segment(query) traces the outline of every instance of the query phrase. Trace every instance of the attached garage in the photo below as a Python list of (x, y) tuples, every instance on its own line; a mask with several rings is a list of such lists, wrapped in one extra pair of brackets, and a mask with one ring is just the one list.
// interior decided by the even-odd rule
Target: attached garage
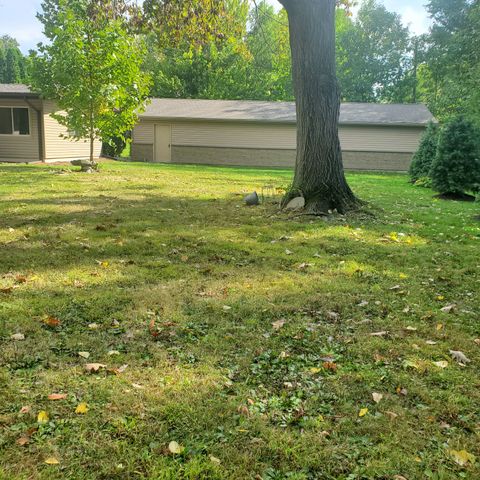
[[(89, 143), (85, 141), (73, 141), (64, 137), (68, 134), (67, 129), (56, 121), (50, 114), (55, 113), (60, 113), (54, 101), (42, 99), (39, 95), (32, 92), (26, 85), (16, 84), (0, 84), (0, 162), (35, 162), (42, 161), (46, 162), (67, 161), (89, 157)], [(101, 142), (96, 141), (93, 154), (98, 157), (101, 151)]]
[[(290, 102), (225, 101), (209, 100), (152, 99), (133, 131), (132, 159), (136, 161), (267, 167), (294, 167), (296, 150), (296, 123), (295, 104)], [(345, 167), (349, 169), (366, 170), (403, 171), (408, 169), (413, 154), (428, 123), (435, 120), (427, 108), (420, 104), (403, 105), (346, 103), (342, 105), (340, 120), (340, 136)]]

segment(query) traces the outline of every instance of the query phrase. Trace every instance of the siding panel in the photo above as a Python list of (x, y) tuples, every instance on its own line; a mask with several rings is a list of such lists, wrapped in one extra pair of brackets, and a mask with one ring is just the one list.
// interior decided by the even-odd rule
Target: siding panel
[[(39, 144), (38, 117), (36, 111), (29, 106), (26, 102), (20, 99), (0, 99), (0, 106), (7, 107), (16, 107), (29, 108), (30, 126), (30, 135), (0, 135), (0, 159), (18, 160), (35, 161), (39, 161)], [(31, 103), (39, 108), (41, 103), (32, 99)]]
[[(89, 142), (83, 140), (75, 141), (63, 138), (59, 135), (67, 133), (67, 129), (49, 115), (54, 112), (59, 113), (53, 101), (44, 101), (44, 123), (45, 145), (45, 156), (47, 161), (56, 160), (80, 158), (89, 158)], [(97, 157), (101, 154), (101, 142), (95, 141), (94, 156)]]
[(149, 122), (141, 121), (133, 128), (133, 143), (142, 144), (154, 144), (154, 125), (156, 124)]

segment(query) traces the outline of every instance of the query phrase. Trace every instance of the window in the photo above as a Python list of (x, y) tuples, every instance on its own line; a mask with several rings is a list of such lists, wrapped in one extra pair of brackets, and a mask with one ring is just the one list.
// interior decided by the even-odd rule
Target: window
[(7, 135), (30, 135), (29, 108), (20, 108), (0, 107), (0, 134)]

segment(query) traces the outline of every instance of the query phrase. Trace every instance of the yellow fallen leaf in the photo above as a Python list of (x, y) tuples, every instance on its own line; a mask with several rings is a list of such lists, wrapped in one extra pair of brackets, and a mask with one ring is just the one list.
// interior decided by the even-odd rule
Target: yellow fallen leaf
[(168, 446), (169, 451), (173, 454), (180, 454), (184, 451), (184, 447), (179, 444), (179, 443), (175, 441), (171, 441)]
[(87, 403), (83, 402), (79, 403), (81, 404), (78, 404), (75, 410), (75, 413), (78, 414), (83, 414), (87, 413), (89, 409)]
[(321, 369), (316, 367), (312, 367), (311, 369), (310, 367), (310, 373), (315, 374), (319, 373), (321, 370)]
[(448, 365), (449, 365), (447, 361), (437, 361), (432, 363), (438, 367), (443, 369), (448, 367)]
[(49, 457), (44, 460), (45, 465), (46, 464), (51, 465), (59, 465), (60, 463), (58, 459), (54, 457)]
[(458, 465), (463, 466), (467, 465), (468, 463), (473, 464), (475, 463), (476, 459), (474, 455), (470, 453), (465, 450), (458, 451), (456, 450), (449, 450), (449, 453), (453, 459)]
[(209, 458), (211, 462), (217, 465), (220, 465), (221, 464), (221, 460), (216, 457), (212, 455), (210, 455)]
[(360, 417), (364, 417), (368, 412), (369, 411), (368, 408), (362, 408), (359, 412), (358, 416)]
[(37, 416), (37, 422), (41, 424), (43, 424), (48, 423), (49, 419), (49, 416), (47, 412), (45, 411), (40, 411)]

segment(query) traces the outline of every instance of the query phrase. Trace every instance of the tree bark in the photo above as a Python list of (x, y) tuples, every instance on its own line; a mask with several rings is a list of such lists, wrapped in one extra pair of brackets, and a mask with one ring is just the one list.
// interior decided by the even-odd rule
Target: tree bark
[(297, 126), (297, 152), (295, 172), (292, 188), (283, 200), (285, 206), (292, 197), (302, 195), (305, 199), (305, 212), (313, 214), (324, 214), (336, 209), (340, 214), (356, 208), (360, 203), (351, 190), (345, 178), (338, 129), (340, 109), (340, 92), (336, 74), (335, 43), (335, 0), (279, 0), (288, 13), (289, 23), (293, 81), (296, 100)]

